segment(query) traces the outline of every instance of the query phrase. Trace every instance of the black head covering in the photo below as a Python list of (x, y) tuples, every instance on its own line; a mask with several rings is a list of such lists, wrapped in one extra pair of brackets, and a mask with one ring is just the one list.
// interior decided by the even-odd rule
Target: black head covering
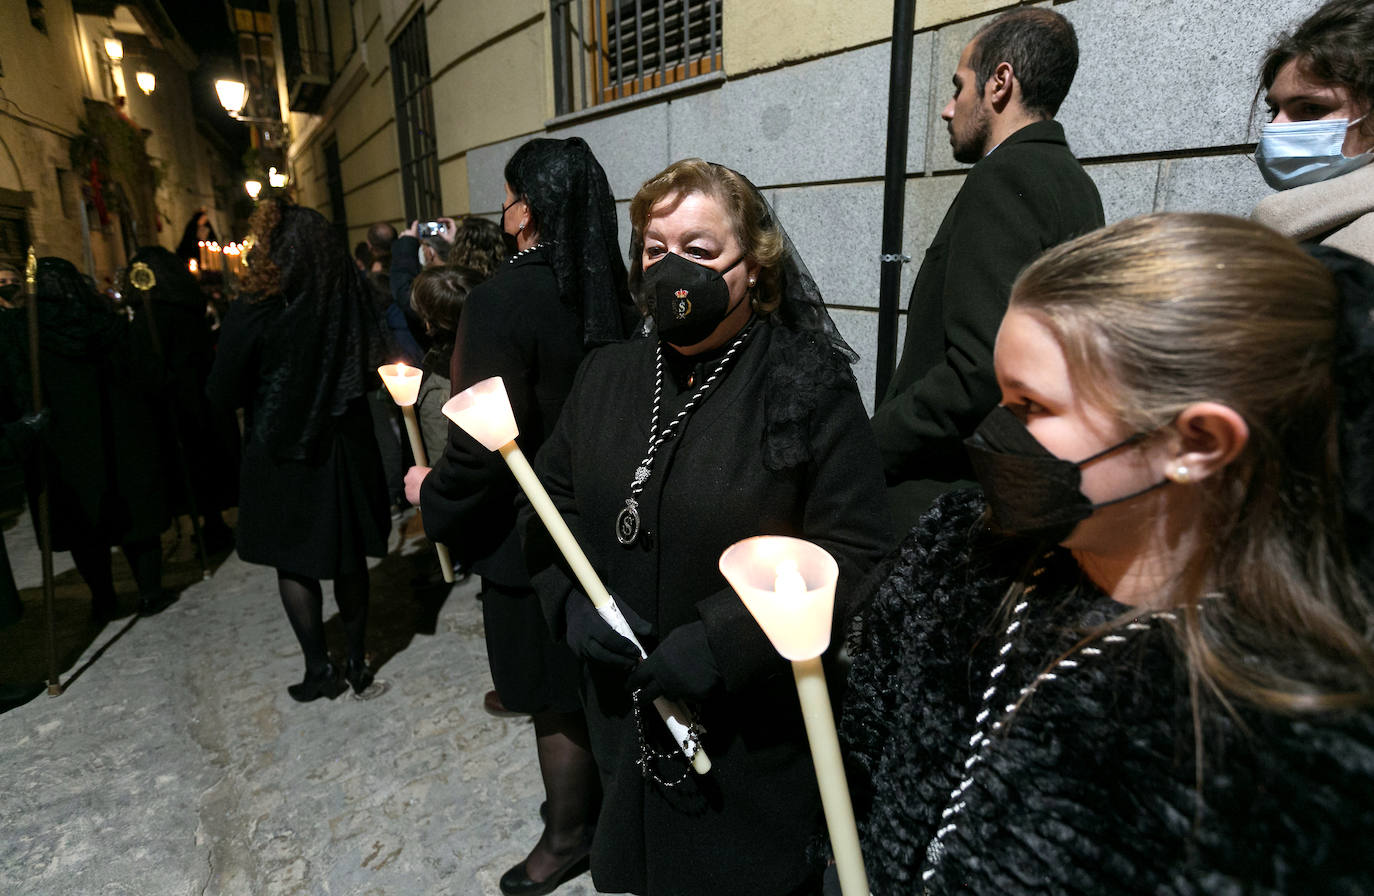
[(175, 254), (184, 260), (199, 259), (199, 240), (197, 223), (202, 216), (206, 217), (206, 223), (209, 230), (207, 239), (211, 241), (218, 241), (213, 226), (208, 219), (208, 216), (204, 210), (197, 210), (190, 218), (184, 228), (182, 237), (179, 243)]
[(190, 273), (185, 263), (179, 256), (160, 246), (144, 246), (136, 253), (122, 279), (123, 290), (127, 300), (137, 303), (138, 290), (129, 274), (137, 264), (144, 264), (152, 271), (155, 281), (154, 286), (148, 290), (148, 297), (153, 301), (204, 309), (205, 299), (196, 280)]
[[(759, 230), (777, 232), (785, 248), (778, 266), (778, 284), (781, 300), (777, 310), (770, 315), (771, 321), (795, 333), (809, 334), (809, 339), (824, 349), (836, 351), (851, 365), (859, 357), (842, 337), (829, 314), (818, 286), (763, 194), (749, 179), (738, 172), (716, 163), (708, 163), (711, 167), (731, 173), (751, 189), (762, 212)], [(643, 272), (642, 266), (643, 234), (636, 231), (632, 236), (630, 251), (631, 263), (629, 276), (630, 290), (637, 295), (641, 292)], [(640, 297), (645, 308), (653, 306), (647, 297)]]
[(38, 260), (36, 276), (40, 344), (43, 350), (74, 357), (105, 350), (116, 337), (120, 322), (111, 308), (96, 294), (85, 276), (68, 260), (56, 257), (43, 257)]
[(264, 404), (256, 424), (275, 457), (298, 460), (312, 458), (330, 418), (343, 414), (350, 402), (376, 387), (376, 368), (385, 361), (386, 341), (367, 287), (348, 250), (330, 223), (316, 211), (282, 203), (280, 221), (269, 237), (269, 255), (280, 271), (277, 291), (286, 305), (263, 341)]
[[(851, 366), (858, 357), (836, 328), (818, 287), (762, 192), (738, 171), (710, 162), (713, 167), (732, 173), (752, 190), (761, 212), (760, 230), (777, 232), (785, 248), (777, 270), (780, 304), (766, 319), (769, 328), (768, 375), (765, 397), (763, 452), (765, 467), (776, 472), (809, 462), (811, 454), (810, 428), (812, 416), (821, 396), (828, 390), (856, 388)], [(630, 279), (630, 289), (638, 295), (642, 282), (643, 233), (632, 234)]]
[(511, 192), (528, 202), (542, 242), (551, 244), (552, 265), (562, 298), (579, 311), (584, 323), (583, 345), (590, 347), (624, 339), (627, 321), (633, 314), (620, 250), (614, 200), (605, 173), (584, 140), (575, 137), (564, 140), (537, 138), (522, 145), (506, 164), (504, 175)]

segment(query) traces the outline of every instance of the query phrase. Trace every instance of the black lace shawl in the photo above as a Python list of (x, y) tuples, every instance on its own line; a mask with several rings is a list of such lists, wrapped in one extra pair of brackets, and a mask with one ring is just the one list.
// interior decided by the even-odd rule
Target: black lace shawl
[(350, 402), (377, 387), (376, 369), (385, 359), (385, 335), (368, 287), (330, 222), (313, 210), (282, 204), (280, 224), (271, 233), (271, 258), (280, 270), (278, 290), (285, 307), (263, 338), (261, 367), (265, 381), (254, 425), (275, 457), (300, 461), (314, 456), (320, 438), (331, 418), (343, 414)]
[(615, 204), (606, 175), (584, 140), (575, 137), (564, 140), (537, 138), (522, 145), (506, 164), (504, 175), (511, 192), (527, 201), (537, 224), (540, 241), (551, 245), (551, 262), (562, 300), (578, 310), (583, 322), (583, 345), (590, 348), (624, 339), (634, 313), (628, 290), (625, 267), (620, 252)]

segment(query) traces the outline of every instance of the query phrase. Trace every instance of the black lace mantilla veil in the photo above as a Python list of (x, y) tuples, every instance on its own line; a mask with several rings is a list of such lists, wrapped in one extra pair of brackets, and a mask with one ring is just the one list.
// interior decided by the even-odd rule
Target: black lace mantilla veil
[[(784, 250), (779, 273), (780, 305), (763, 320), (771, 329), (768, 363), (769, 369), (765, 401), (764, 461), (768, 469), (777, 472), (810, 461), (809, 420), (822, 393), (831, 389), (856, 387), (851, 366), (859, 357), (843, 338), (830, 315), (819, 288), (765, 195), (747, 178), (726, 166), (708, 163), (733, 173), (751, 188), (763, 212), (762, 230), (775, 230), (783, 240)], [(645, 332), (652, 332), (651, 301), (642, 293), (642, 232), (632, 235), (630, 289), (645, 310)]]
[(624, 265), (620, 255), (614, 198), (604, 171), (583, 139), (575, 137), (566, 139), (535, 138), (522, 145), (510, 159), (503, 174), (514, 195), (525, 198), (536, 216), (541, 243), (552, 244), (548, 250), (562, 299), (576, 307), (583, 321), (583, 344), (589, 348), (623, 339), (633, 315)]
[(313, 210), (282, 203), (280, 221), (270, 234), (269, 256), (279, 270), (278, 291), (286, 306), (264, 336), (262, 345), (265, 386), (262, 405), (256, 412), (255, 424), (275, 457), (296, 460), (312, 459), (330, 418), (343, 414), (351, 401), (376, 388), (376, 368), (385, 361), (386, 339), (363, 278), (329, 221)]
[[(108, 351), (119, 338), (121, 320), (89, 287), (87, 281), (70, 261), (57, 257), (44, 257), (37, 260), (36, 282), (38, 326), (42, 355), (49, 353), (70, 358), (86, 358)], [(30, 412), (32, 404), (27, 316), (33, 309), (26, 305), (21, 308), (0, 312), (0, 374), (12, 405), (5, 413), (14, 416)]]

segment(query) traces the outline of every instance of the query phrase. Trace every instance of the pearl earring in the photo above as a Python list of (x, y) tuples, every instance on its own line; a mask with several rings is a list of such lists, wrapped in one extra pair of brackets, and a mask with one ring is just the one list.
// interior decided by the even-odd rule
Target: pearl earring
[(1190, 473), (1186, 465), (1180, 463), (1167, 474), (1167, 478), (1178, 484), (1185, 484), (1189, 483), (1191, 478)]

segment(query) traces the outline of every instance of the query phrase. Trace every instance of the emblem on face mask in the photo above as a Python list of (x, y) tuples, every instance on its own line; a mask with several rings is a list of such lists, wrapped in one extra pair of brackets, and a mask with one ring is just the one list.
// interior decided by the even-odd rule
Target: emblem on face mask
[(691, 312), (691, 303), (688, 299), (688, 290), (684, 289), (679, 289), (674, 294), (677, 300), (673, 305), (673, 309), (676, 315), (679, 319), (687, 317)]

